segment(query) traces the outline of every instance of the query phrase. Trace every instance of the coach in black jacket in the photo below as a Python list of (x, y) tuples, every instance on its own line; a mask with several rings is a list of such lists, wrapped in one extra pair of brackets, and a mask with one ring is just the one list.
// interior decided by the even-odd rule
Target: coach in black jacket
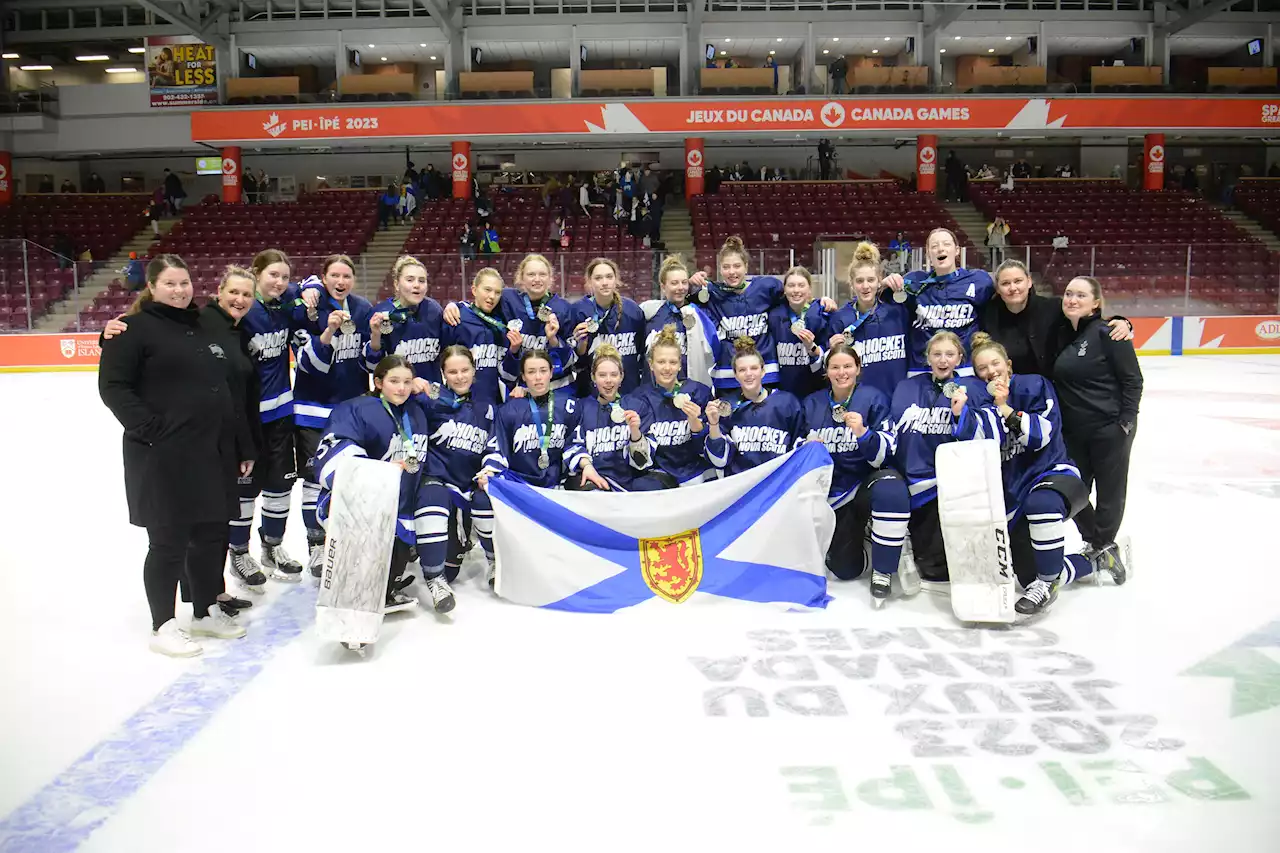
[(124, 471), (130, 523), (148, 530), (149, 550), (144, 567), (144, 580), (153, 621), (153, 650), (187, 656), (201, 651), (174, 623), (176, 585), (185, 568), (193, 588), (193, 633), (222, 637), (243, 636), (243, 628), (227, 625), (215, 602), (221, 583), (229, 520), (238, 515), (237, 479), (240, 467), (236, 449), (236, 412), (228, 377), (225, 347), (200, 327), (198, 310), (191, 304), (192, 286), (184, 264), (177, 256), (161, 255), (148, 264), (148, 284), (126, 318), (127, 332), (104, 342), (99, 377), (100, 396), (123, 427)]
[(1143, 379), (1132, 341), (1113, 341), (1101, 316), (1102, 290), (1096, 279), (1078, 276), (1069, 283), (1063, 296), (1063, 312), (1075, 337), (1068, 338), (1053, 365), (1053, 380), (1061, 407), (1063, 435), (1069, 457), (1076, 463), (1087, 488), (1097, 481), (1096, 513), (1091, 504), (1074, 517), (1085, 543), (1098, 551), (1113, 545), (1124, 515), (1130, 453), (1137, 426)]

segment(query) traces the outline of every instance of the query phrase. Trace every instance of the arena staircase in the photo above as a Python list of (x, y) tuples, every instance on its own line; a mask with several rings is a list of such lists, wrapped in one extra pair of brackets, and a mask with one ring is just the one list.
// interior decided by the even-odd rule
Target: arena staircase
[[(80, 283), (78, 292), (72, 291), (68, 299), (54, 305), (50, 311), (35, 323), (34, 331), (52, 333), (62, 331), (75, 321), (76, 317), (93, 303), (97, 297), (108, 289), (114, 280), (124, 278), (123, 269), (128, 265), (130, 252), (136, 252), (140, 258), (146, 259), (156, 238), (149, 222), (146, 226), (135, 233), (125, 245), (102, 266)], [(168, 233), (180, 219), (171, 218), (159, 221), (161, 236)]]
[(973, 268), (986, 268), (988, 264), (988, 255), (984, 247), (986, 235), (986, 222), (979, 210), (970, 203), (954, 203), (948, 202), (943, 205), (959, 226), (960, 232), (956, 237), (961, 244), (969, 242), (977, 247), (978, 257), (973, 257), (975, 249), (970, 248), (967, 254), (966, 266)]
[(665, 246), (665, 254), (680, 254), (692, 271), (695, 267), (695, 237), (690, 212), (682, 197), (673, 196), (668, 201), (662, 217), (660, 239)]
[(412, 224), (402, 225), (392, 222), (387, 230), (378, 230), (365, 247), (365, 251), (358, 259), (360, 279), (357, 283), (356, 292), (375, 304), (379, 301), (379, 291), (389, 282), (396, 260), (403, 252), (403, 248), (413, 227)]
[(1225, 218), (1235, 224), (1252, 238), (1265, 245), (1268, 250), (1274, 252), (1280, 252), (1280, 237), (1257, 222), (1246, 214), (1239, 210), (1222, 208), (1220, 212)]

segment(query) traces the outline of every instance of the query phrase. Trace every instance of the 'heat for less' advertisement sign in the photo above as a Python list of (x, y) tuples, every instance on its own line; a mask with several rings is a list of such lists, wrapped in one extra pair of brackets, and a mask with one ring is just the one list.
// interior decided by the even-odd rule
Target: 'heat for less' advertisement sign
[(146, 43), (147, 69), (152, 107), (216, 105), (218, 101), (216, 60), (214, 47), (187, 36), (149, 37)]

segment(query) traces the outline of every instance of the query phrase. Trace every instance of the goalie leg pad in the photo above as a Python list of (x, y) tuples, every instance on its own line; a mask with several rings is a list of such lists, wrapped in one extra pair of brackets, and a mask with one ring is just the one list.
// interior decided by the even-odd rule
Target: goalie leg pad
[(1014, 618), (1014, 576), (1010, 543), (1006, 521), (998, 442), (991, 440), (949, 442), (938, 448), (935, 459), (938, 483), (938, 511), (950, 575), (953, 611), (962, 621), (1011, 623)]

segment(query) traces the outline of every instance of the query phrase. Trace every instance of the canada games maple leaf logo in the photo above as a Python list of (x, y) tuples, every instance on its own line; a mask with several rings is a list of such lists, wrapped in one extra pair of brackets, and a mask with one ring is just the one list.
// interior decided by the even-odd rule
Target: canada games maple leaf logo
[(263, 123), (263, 129), (274, 138), (277, 137), (285, 131), (287, 127), (285, 123), (281, 121), (277, 113), (274, 112), (269, 115), (267, 122)]
[(845, 109), (841, 104), (834, 102), (828, 102), (820, 112), (820, 117), (822, 121), (827, 127), (834, 128), (840, 127), (844, 123), (845, 117)]

